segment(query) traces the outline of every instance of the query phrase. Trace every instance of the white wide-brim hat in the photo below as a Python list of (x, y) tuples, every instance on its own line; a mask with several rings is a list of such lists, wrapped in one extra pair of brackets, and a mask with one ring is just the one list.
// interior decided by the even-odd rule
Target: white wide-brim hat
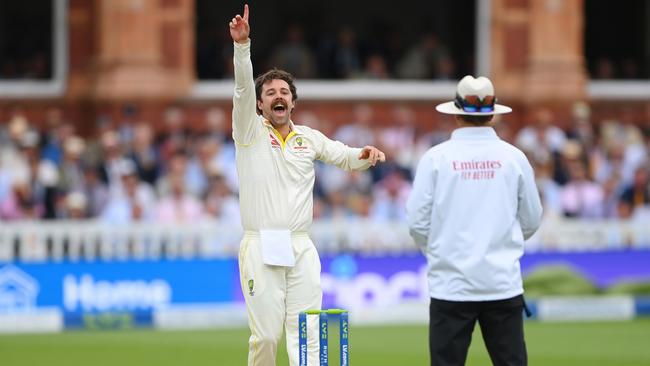
[[(470, 95), (477, 95), (481, 100), (488, 96), (495, 96), (494, 89), (492, 82), (486, 77), (482, 77), (475, 78), (471, 75), (467, 75), (460, 80), (457, 86), (457, 96), (464, 98)], [(457, 101), (451, 101), (437, 105), (436, 110), (442, 113), (456, 115), (467, 115), (486, 116), (513, 112), (511, 108), (507, 106), (495, 103), (492, 111), (478, 112), (468, 112), (457, 106)]]

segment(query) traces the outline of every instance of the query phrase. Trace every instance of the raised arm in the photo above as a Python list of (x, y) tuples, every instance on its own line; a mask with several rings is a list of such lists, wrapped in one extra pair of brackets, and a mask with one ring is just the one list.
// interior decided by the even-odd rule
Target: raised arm
[(234, 42), (243, 44), (248, 43), (249, 39), (250, 30), (249, 19), (249, 8), (247, 4), (245, 4), (244, 9), (244, 13), (243, 17), (238, 14), (233, 18), (229, 24), (231, 36)]
[(233, 138), (237, 144), (244, 145), (250, 144), (255, 137), (255, 132), (258, 125), (256, 110), (256, 99), (252, 65), (250, 55), (250, 48), (251, 44), (249, 36), (250, 32), (249, 17), (249, 8), (247, 4), (244, 7), (244, 16), (238, 14), (233, 18), (229, 24), (230, 33), (233, 40), (234, 54), (233, 60), (234, 64), (235, 87), (233, 99), (233, 109), (232, 116)]

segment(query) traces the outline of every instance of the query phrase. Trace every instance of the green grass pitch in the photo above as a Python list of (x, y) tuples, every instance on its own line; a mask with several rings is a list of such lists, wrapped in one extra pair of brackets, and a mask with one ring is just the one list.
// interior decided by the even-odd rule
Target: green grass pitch
[[(246, 364), (248, 329), (230, 329), (225, 330), (191, 331), (123, 330), (119, 331), (69, 331), (58, 334), (26, 335), (0, 335), (0, 366), (200, 366), (204, 365), (239, 366)], [(530, 364), (536, 366), (573, 366), (614, 365), (619, 366), (650, 365), (650, 318), (621, 322), (567, 323), (543, 323), (531, 321), (525, 323)], [(400, 365), (428, 365), (427, 326), (392, 326), (358, 327), (351, 323), (350, 334), (351, 365), (395, 366)], [(466, 365), (486, 365), (490, 364), (477, 327)], [(330, 341), (330, 365), (338, 365), (338, 340), (334, 336)], [(283, 343), (278, 352), (278, 365), (288, 365)], [(330, 325), (330, 336), (338, 335), (338, 328), (333, 321)]]

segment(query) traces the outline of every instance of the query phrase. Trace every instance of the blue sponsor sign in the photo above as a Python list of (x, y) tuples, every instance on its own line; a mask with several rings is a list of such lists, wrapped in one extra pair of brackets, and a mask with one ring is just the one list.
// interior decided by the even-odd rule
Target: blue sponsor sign
[[(237, 263), (233, 258), (222, 260), (200, 260), (97, 262), (22, 264), (23, 263), (0, 264), (0, 311), (19, 311), (36, 307), (57, 307), (67, 314), (128, 313), (134, 315), (136, 320), (150, 318), (152, 310), (171, 305), (179, 305), (203, 303), (220, 303), (233, 301), (236, 292), (240, 291), (236, 281)], [(102, 319), (97, 320), (110, 323), (111, 319)]]

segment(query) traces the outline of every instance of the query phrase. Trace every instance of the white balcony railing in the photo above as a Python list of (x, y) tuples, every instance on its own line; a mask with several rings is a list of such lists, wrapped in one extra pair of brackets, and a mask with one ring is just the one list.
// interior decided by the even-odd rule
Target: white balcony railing
[[(195, 224), (171, 225), (139, 224), (124, 226), (109, 226), (93, 221), (38, 221), (34, 222), (0, 223), (0, 262), (19, 260), (27, 262), (37, 262), (47, 260), (117, 260), (134, 259), (141, 260), (167, 258), (215, 258), (236, 256), (242, 231), (239, 227), (216, 222), (204, 222)], [(650, 226), (640, 222), (612, 221), (601, 221), (545, 220), (537, 234), (526, 243), (526, 250), (530, 252), (547, 251), (586, 251), (633, 248), (650, 250)], [(388, 223), (365, 220), (341, 221), (321, 221), (314, 221), (311, 232), (311, 237), (321, 253), (358, 252), (369, 254), (383, 254), (413, 252), (418, 251), (408, 233), (408, 229), (403, 222)]]

